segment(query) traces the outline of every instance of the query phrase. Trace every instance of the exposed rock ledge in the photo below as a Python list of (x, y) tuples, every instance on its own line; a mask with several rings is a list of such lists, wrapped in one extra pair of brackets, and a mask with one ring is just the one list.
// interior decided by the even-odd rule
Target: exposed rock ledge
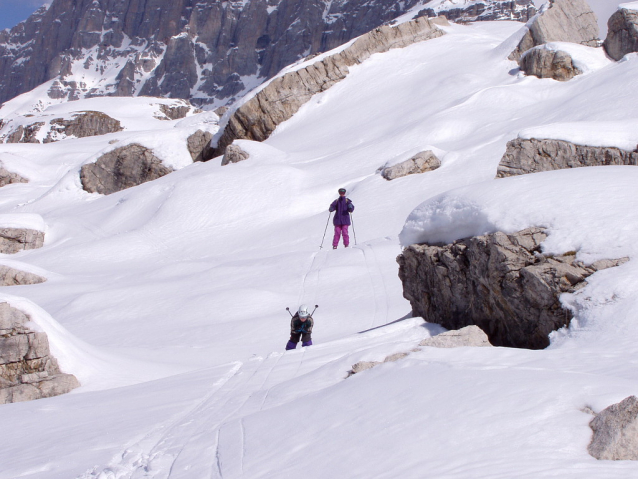
[(159, 178), (173, 171), (172, 169), (164, 165), (161, 160), (154, 155), (153, 151), (139, 144), (130, 144), (111, 151), (101, 156), (96, 162), (82, 166), (80, 173), (80, 177), (84, 190), (91, 193), (110, 194)]
[(31, 331), (28, 326), (30, 319), (26, 314), (14, 308), (10, 307), (8, 303), (0, 303), (0, 404), (10, 403), (50, 397), (66, 393), (80, 385), (75, 376), (62, 373), (55, 358), (50, 354), (47, 333)]
[(292, 117), (314, 94), (325, 91), (348, 75), (348, 67), (361, 63), (375, 53), (386, 52), (391, 49), (404, 47), (422, 41), (442, 36), (444, 32), (437, 27), (436, 23), (448, 22), (442, 17), (430, 19), (422, 17), (393, 27), (381, 26), (360, 37), (342, 51), (315, 62), (308, 66), (276, 78), (251, 99), (237, 109), (230, 117), (227, 124), (217, 140), (217, 146), (212, 152), (212, 158), (223, 154), (227, 146), (237, 139), (247, 139), (255, 141), (265, 141), (278, 125)]
[(632, 152), (613, 147), (597, 147), (578, 145), (562, 140), (538, 139), (522, 139), (518, 138), (508, 142), (506, 151), (499, 164), (496, 177), (500, 178), (538, 172), (589, 166), (620, 165), (638, 165), (638, 152)]
[(0, 253), (9, 254), (14, 254), (20, 251), (25, 250), (36, 249), (42, 247), (44, 243), (44, 232), (38, 230), (23, 228), (0, 228)]
[(404, 297), (410, 301), (413, 315), (423, 317), (426, 321), (439, 324), (448, 329), (458, 329), (470, 325), (476, 325), (484, 331), (493, 345), (537, 349), (549, 346), (548, 334), (569, 324), (572, 317), (571, 311), (562, 308), (559, 298), (562, 293), (571, 292), (586, 286), (585, 279), (596, 271), (621, 264), (628, 259), (599, 261), (587, 266), (575, 260), (575, 253), (569, 252), (559, 256), (546, 256), (540, 253), (540, 245), (547, 235), (541, 228), (530, 228), (514, 234), (497, 233), (460, 240), (444, 246), (422, 245), (410, 245), (397, 259), (400, 266), (399, 276), (403, 284)]
[(46, 278), (35, 274), (23, 271), (4, 265), (0, 265), (0, 286), (29, 285), (41, 283), (46, 281)]

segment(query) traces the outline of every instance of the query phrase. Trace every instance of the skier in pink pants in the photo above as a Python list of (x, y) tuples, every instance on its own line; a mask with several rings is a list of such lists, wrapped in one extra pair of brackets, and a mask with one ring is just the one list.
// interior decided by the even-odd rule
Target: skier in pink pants
[(333, 222), (335, 228), (333, 242), (333, 249), (337, 249), (337, 248), (341, 235), (343, 235), (343, 243), (345, 247), (349, 247), (349, 241), (348, 228), (351, 223), (350, 215), (354, 210), (354, 206), (351, 200), (345, 196), (346, 194), (346, 189), (342, 188), (338, 189), (339, 198), (332, 202), (329, 208), (329, 212), (336, 212), (334, 217)]

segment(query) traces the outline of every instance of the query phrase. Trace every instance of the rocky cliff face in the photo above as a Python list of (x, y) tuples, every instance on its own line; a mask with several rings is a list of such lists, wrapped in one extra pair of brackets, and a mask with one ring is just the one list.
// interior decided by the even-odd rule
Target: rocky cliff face
[(559, 256), (545, 256), (540, 253), (540, 244), (547, 236), (541, 228), (531, 228), (511, 235), (497, 233), (460, 240), (448, 245), (438, 246), (424, 244), (409, 246), (397, 259), (400, 266), (399, 275), (403, 283), (404, 297), (410, 301), (413, 315), (423, 317), (426, 321), (440, 324), (449, 329), (458, 329), (470, 325), (479, 326), (488, 336), (492, 345), (538, 349), (549, 346), (548, 334), (570, 323), (572, 312), (562, 308), (559, 297), (562, 293), (574, 291), (585, 286), (585, 279), (598, 270), (617, 265), (626, 260), (602, 261), (587, 266), (575, 260), (575, 254), (569, 252)]
[(536, 8), (532, 2), (525, 0), (501, 0), (493, 1), (486, 0), (482, 1), (467, 2), (460, 6), (454, 6), (444, 2), (440, 4), (435, 8), (424, 8), (419, 12), (419, 16), (424, 16), (433, 17), (439, 15), (444, 15), (449, 21), (453, 21), (459, 23), (465, 23), (479, 21), (512, 20), (526, 22), (532, 18), (536, 13)]
[(576, 144), (562, 140), (542, 139), (522, 139), (518, 138), (509, 142), (497, 170), (497, 178), (505, 177), (551, 170), (590, 166), (619, 165), (638, 165), (638, 151), (628, 151), (613, 147), (595, 147)]
[[(124, 96), (143, 95), (190, 99), (200, 104), (209, 103), (223, 104), (237, 97), (302, 57), (334, 48), (391, 20), (423, 2), (419, 0), (388, 2), (381, 0), (264, 0), (219, 2), (214, 0), (155, 0), (53, 0), (49, 8), (43, 7), (26, 21), (10, 30), (0, 32), (0, 103), (53, 79), (48, 96), (71, 99), (107, 95)], [(476, 11), (485, 8), (475, 19), (512, 18), (526, 20), (528, 14), (510, 12), (531, 12), (532, 0), (501, 1), (485, 0), (476, 4)]]
[(437, 27), (435, 22), (447, 22), (443, 19), (431, 20), (422, 16), (414, 20), (400, 24), (395, 27), (382, 26), (362, 36), (341, 51), (274, 79), (254, 96), (231, 113), (224, 128), (215, 139), (216, 145), (211, 157), (222, 155), (230, 144), (236, 139), (247, 139), (255, 141), (265, 141), (278, 125), (292, 117), (313, 95), (325, 91), (346, 77), (349, 72), (348, 67), (363, 62), (373, 54), (387, 51), (393, 48), (400, 48), (418, 42), (442, 36), (444, 32)]
[(12, 307), (7, 303), (0, 303), (0, 404), (10, 403), (50, 397), (66, 393), (80, 385), (75, 376), (62, 373), (55, 358), (50, 354), (48, 339), (46, 333), (31, 330), (28, 326), (30, 319), (26, 314)]

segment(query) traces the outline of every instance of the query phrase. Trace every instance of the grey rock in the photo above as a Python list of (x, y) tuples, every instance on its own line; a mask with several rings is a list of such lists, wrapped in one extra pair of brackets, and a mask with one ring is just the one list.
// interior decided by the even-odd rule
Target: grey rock
[[(542, 228), (530, 228), (514, 234), (496, 233), (459, 240), (451, 244), (440, 246), (424, 244), (408, 246), (397, 259), (400, 266), (399, 276), (403, 284), (403, 295), (411, 302), (413, 316), (423, 317), (426, 321), (439, 324), (448, 329), (458, 329), (474, 324), (485, 332), (492, 345), (536, 349), (546, 348), (549, 344), (548, 334), (569, 324), (572, 317), (571, 311), (562, 308), (559, 298), (562, 293), (572, 292), (585, 286), (585, 279), (598, 270), (592, 265), (585, 265), (575, 260), (575, 253), (570, 252), (557, 256), (541, 255), (540, 244), (547, 236)], [(598, 266), (615, 266), (628, 260), (624, 257)]]
[(54, 119), (49, 122), (51, 126), (50, 131), (44, 141), (45, 144), (57, 140), (58, 135), (80, 138), (102, 135), (117, 132), (123, 130), (120, 121), (113, 118), (101, 112), (95, 111), (84, 111), (86, 112), (74, 113), (72, 120), (65, 120), (61, 118)]
[(348, 373), (347, 377), (372, 368), (384, 363), (391, 362), (395, 362), (408, 356), (410, 354), (406, 352), (399, 352), (388, 356), (382, 361), (361, 361), (354, 364), (351, 369)]
[(0, 265), (0, 286), (30, 285), (41, 283), (46, 281), (46, 278), (35, 274), (23, 271), (4, 265)]
[(615, 60), (619, 60), (629, 53), (638, 52), (638, 11), (625, 8), (620, 8), (608, 19), (608, 33), (603, 45), (608, 55)]
[(207, 131), (198, 130), (187, 138), (187, 147), (193, 161), (203, 161), (211, 156), (212, 148), (210, 145), (213, 135), (213, 134)]
[(7, 303), (0, 303), (0, 404), (30, 400), (54, 396), (68, 392), (80, 385), (77, 379), (73, 375), (62, 373), (55, 358), (51, 356), (48, 340), (46, 333), (30, 330), (27, 326), (30, 319), (25, 313), (12, 307)]
[(638, 165), (638, 152), (632, 152), (613, 147), (595, 147), (576, 144), (561, 140), (537, 139), (515, 139), (507, 143), (506, 151), (499, 164), (496, 177), (500, 178), (544, 171), (591, 166), (618, 165)]
[(161, 177), (173, 171), (172, 169), (162, 164), (161, 160), (154, 156), (153, 151), (139, 144), (130, 144), (111, 151), (101, 156), (96, 162), (82, 166), (80, 173), (80, 177), (84, 190), (91, 193), (98, 193), (106, 195), (148, 182)]
[(20, 251), (25, 250), (36, 249), (42, 247), (44, 243), (44, 232), (36, 230), (21, 228), (0, 228), (0, 253), (10, 254), (14, 254)]
[(230, 163), (236, 163), (247, 159), (251, 156), (240, 147), (234, 144), (230, 144), (226, 149), (222, 159), (221, 165), (224, 166)]
[(175, 105), (159, 104), (160, 111), (164, 114), (165, 118), (160, 118), (162, 119), (175, 120), (184, 118), (192, 109), (192, 105), (188, 102), (182, 99), (182, 105)]
[(524, 53), (519, 62), (520, 69), (527, 75), (532, 75), (541, 78), (549, 78), (560, 81), (566, 81), (571, 79), (577, 75), (582, 74), (581, 70), (574, 66), (572, 57), (569, 53), (559, 50), (554, 51), (547, 49), (542, 46), (538, 46), (531, 49)]
[(20, 183), (28, 183), (28, 179), (27, 179), (16, 173), (8, 171), (7, 169), (0, 165), (0, 188), (9, 184)]
[(518, 61), (524, 52), (536, 46), (551, 42), (570, 42), (595, 47), (599, 44), (599, 31), (597, 21), (597, 17), (585, 0), (550, 0), (550, 6), (532, 19), (526, 26), (526, 32), (516, 48), (510, 55), (508, 59)]
[(41, 128), (45, 123), (43, 122), (37, 122), (32, 124), (24, 126), (20, 125), (13, 130), (4, 137), (3, 140), (6, 143), (40, 143), (36, 136)]
[(466, 7), (456, 7), (452, 8), (446, 3), (442, 3), (436, 9), (430, 8), (425, 8), (419, 11), (417, 15), (431, 17), (438, 16), (444, 16), (450, 21), (458, 23), (467, 23), (483, 21), (512, 20), (526, 22), (532, 18), (537, 11), (533, 1), (529, 0), (494, 1), (487, 0), (472, 4)]
[(593, 431), (593, 437), (588, 449), (589, 454), (600, 460), (638, 460), (638, 398), (630, 396), (619, 403), (610, 406), (602, 411), (590, 422), (590, 426)]
[(383, 169), (381, 173), (385, 179), (390, 180), (409, 175), (422, 173), (434, 170), (442, 166), (440, 161), (433, 152), (428, 150), (429, 151), (420, 152), (409, 159), (397, 164)]
[[(385, 52), (395, 48), (401, 48), (419, 42), (442, 36), (444, 32), (437, 27), (435, 21), (421, 17), (394, 27), (386, 26), (379, 27), (362, 36), (340, 52), (329, 56), (302, 68), (277, 77), (251, 99), (239, 107), (229, 118), (223, 130), (216, 137), (216, 146), (211, 157), (220, 156), (235, 139), (247, 139), (255, 141), (265, 141), (278, 125), (290, 118), (315, 94), (325, 91), (348, 75), (348, 67), (361, 63), (375, 53)], [(437, 22), (445, 21), (438, 18)]]
[(426, 339), (419, 343), (420, 346), (425, 346), (441, 348), (470, 347), (491, 347), (488, 337), (478, 326), (467, 326), (455, 331), (448, 331)]

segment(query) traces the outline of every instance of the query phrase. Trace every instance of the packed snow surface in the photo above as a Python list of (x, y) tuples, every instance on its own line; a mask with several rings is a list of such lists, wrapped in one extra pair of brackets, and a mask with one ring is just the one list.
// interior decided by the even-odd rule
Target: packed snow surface
[[(371, 478), (630, 478), (638, 476), (638, 463), (597, 461), (586, 453), (591, 434), (586, 406), (596, 411), (637, 392), (638, 276), (634, 263), (638, 226), (635, 167), (583, 168), (495, 180), (496, 169), (508, 141), (531, 129), (587, 140), (596, 129), (632, 141), (638, 119), (638, 60), (633, 56), (562, 83), (521, 75), (503, 43), (522, 26), (504, 22), (448, 27), (446, 36), (370, 57), (341, 82), (311, 100), (264, 143), (239, 142), (251, 155), (248, 160), (222, 167), (219, 160), (193, 164), (183, 161), (185, 136), (198, 126), (197, 114), (179, 122), (143, 120), (143, 125), (101, 137), (70, 139), (55, 143), (0, 145), (0, 159), (9, 170), (24, 172), (32, 181), (0, 188), (0, 213), (41, 219), (46, 226), (45, 246), (9, 258), (47, 273), (47, 283), (11, 287), (1, 298), (29, 313), (36, 327), (46, 331), (65, 371), (77, 374), (84, 385), (70, 394), (49, 399), (0, 406), (0, 479), (27, 477), (35, 479), (352, 477)], [(391, 353), (412, 351), (419, 341), (443, 330), (410, 315), (410, 304), (403, 298), (395, 259), (404, 241), (446, 241), (499, 229), (510, 231), (530, 226), (548, 227), (547, 252), (575, 251), (583, 261), (630, 256), (629, 263), (591, 275), (588, 286), (561, 300), (576, 313), (570, 328), (551, 334), (551, 346), (542, 352), (501, 348), (421, 349), (402, 359), (344, 379), (356, 361), (381, 361)], [(78, 180), (79, 166), (113, 144), (164, 135), (154, 146), (163, 159), (181, 168), (155, 181), (107, 196), (84, 193)], [(379, 167), (427, 148), (435, 148), (443, 165), (433, 172), (387, 181), (378, 174)], [(350, 247), (332, 250), (328, 206), (343, 186), (355, 205)], [(316, 305), (313, 346), (284, 353), (291, 319), (285, 309), (301, 304)]]

